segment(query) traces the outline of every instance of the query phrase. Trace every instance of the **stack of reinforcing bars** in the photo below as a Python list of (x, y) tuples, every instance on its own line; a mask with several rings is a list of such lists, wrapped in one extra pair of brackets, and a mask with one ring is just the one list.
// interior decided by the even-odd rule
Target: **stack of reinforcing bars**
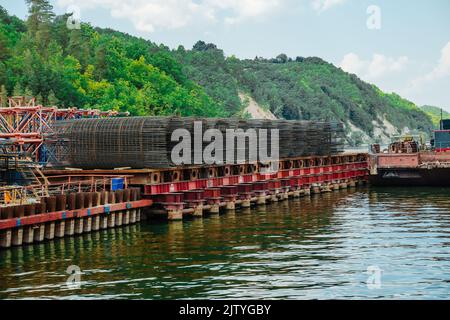
[[(222, 146), (218, 143), (212, 155), (223, 154), (217, 164), (226, 163), (246, 162), (251, 161), (249, 148), (257, 145), (257, 153), (260, 154), (260, 149), (266, 147), (268, 157), (272, 148), (278, 142), (280, 159), (308, 156), (320, 156), (340, 153), (343, 148), (343, 124), (334, 122), (271, 120), (245, 120), (239, 119), (160, 117), (126, 117), (122, 118), (80, 119), (58, 122), (54, 127), (54, 135), (48, 138), (49, 143), (53, 141), (64, 141), (66, 151), (62, 159), (54, 159), (52, 166), (68, 166), (87, 169), (111, 169), (120, 167), (143, 168), (165, 168), (182, 165), (198, 165), (205, 164), (202, 156), (205, 149), (213, 140), (217, 139), (217, 133), (221, 132)], [(190, 141), (186, 142), (190, 146), (190, 163), (174, 163), (171, 150), (184, 139), (172, 139), (176, 129), (183, 129)], [(203, 139), (207, 129), (216, 129), (213, 138)], [(249, 129), (255, 129), (258, 141), (250, 139)], [(234, 154), (233, 162), (227, 158), (226, 154)], [(231, 150), (226, 146), (231, 146), (234, 139), (234, 145)], [(268, 134), (263, 134), (262, 129), (266, 129)], [(278, 139), (273, 131), (278, 130)], [(238, 143), (239, 139), (246, 142)]]

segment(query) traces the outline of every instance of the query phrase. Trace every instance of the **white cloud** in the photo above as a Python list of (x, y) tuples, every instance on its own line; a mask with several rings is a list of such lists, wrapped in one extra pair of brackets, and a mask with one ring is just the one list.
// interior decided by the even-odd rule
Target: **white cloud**
[(417, 76), (413, 78), (400, 90), (400, 93), (421, 104), (429, 104), (445, 107), (450, 111), (450, 101), (446, 90), (448, 89), (450, 82), (450, 41), (441, 50), (440, 57), (433, 67), (432, 65), (425, 69), (422, 75)]
[(368, 76), (371, 78), (378, 78), (391, 73), (401, 71), (407, 64), (409, 60), (407, 56), (402, 56), (398, 58), (387, 57), (383, 55), (379, 54), (374, 54), (372, 59), (368, 67)]
[(414, 102), (420, 104), (428, 104), (441, 106), (450, 108), (450, 103), (445, 90), (449, 87), (450, 79), (450, 41), (440, 50), (440, 57), (431, 65), (425, 62), (420, 62), (408, 59), (406, 56), (395, 57), (390, 57), (380, 54), (373, 54), (371, 58), (364, 59), (354, 53), (349, 53), (345, 55), (339, 65), (345, 71), (356, 74), (361, 78), (367, 81), (374, 83), (385, 91), (394, 91)]
[(270, 14), (276, 9), (280, 7), (285, 0), (202, 0), (200, 1), (190, 0), (82, 0), (57, 0), (58, 6), (65, 8), (70, 5), (74, 5), (80, 7), (81, 11), (101, 7), (110, 10), (111, 16), (115, 18), (126, 18), (130, 20), (138, 31), (148, 32), (152, 32), (158, 29), (176, 29), (184, 27), (200, 21), (215, 22), (223, 19), (223, 23), (232, 24), (245, 20), (264, 16)]
[(282, 4), (282, 0), (204, 0), (203, 4), (215, 10), (232, 10), (236, 17), (255, 17), (265, 15)]
[(412, 88), (418, 87), (426, 83), (432, 82), (443, 78), (450, 75), (450, 42), (448, 42), (441, 51), (441, 55), (439, 60), (436, 66), (428, 73), (423, 76), (417, 78), (412, 80), (411, 85)]
[(373, 80), (381, 78), (396, 72), (402, 71), (406, 67), (409, 62), (408, 57), (404, 56), (396, 58), (388, 57), (379, 53), (374, 54), (370, 60), (361, 59), (356, 53), (347, 53), (344, 57), (339, 66), (346, 72), (353, 73), (366, 80)]
[(83, 17), (83, 10), (87, 10), (99, 7), (105, 8), (109, 10), (112, 17), (129, 19), (138, 31), (147, 32), (152, 32), (158, 29), (174, 29), (183, 27), (190, 23), (195, 19), (210, 20), (214, 20), (214, 14), (211, 8), (199, 5), (190, 0), (131, 0), (127, 1), (119, 0), (58, 0), (57, 4), (63, 8), (72, 5), (78, 6), (81, 11), (81, 17)]
[(359, 57), (359, 56), (354, 53), (349, 53), (344, 56), (344, 57), (339, 66), (345, 71), (350, 73), (359, 74), (360, 74), (363, 69), (365, 64)]
[(347, 0), (313, 0), (312, 5), (315, 10), (320, 13), (321, 12), (325, 11), (337, 5), (339, 5), (345, 2)]
[[(130, 20), (138, 31), (145, 32), (152, 32), (163, 29), (177, 29), (197, 23), (206, 22), (213, 23), (218, 22), (222, 22), (229, 25), (253, 19), (266, 17), (272, 14), (278, 9), (283, 7), (287, 8), (291, 8), (296, 5), (294, 0), (56, 0), (59, 7), (64, 9), (70, 6), (76, 6), (80, 9), (82, 18), (84, 11), (100, 7), (108, 10), (113, 18), (121, 18)], [(313, 7), (319, 13), (345, 2), (347, 0), (310, 0)]]

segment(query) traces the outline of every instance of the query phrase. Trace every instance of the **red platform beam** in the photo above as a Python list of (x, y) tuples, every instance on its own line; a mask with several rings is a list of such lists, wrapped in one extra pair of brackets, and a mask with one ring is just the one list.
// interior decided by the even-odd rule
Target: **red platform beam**
[(152, 205), (154, 201), (147, 199), (135, 201), (113, 204), (108, 204), (100, 206), (82, 209), (69, 210), (38, 214), (36, 215), (10, 219), (0, 220), (0, 230), (9, 229), (30, 225), (40, 224), (48, 222), (63, 220), (73, 218), (79, 218), (104, 214), (108, 214), (113, 212), (148, 207)]
[[(149, 184), (144, 186), (144, 194), (150, 195), (174, 192), (183, 192), (198, 189), (204, 189), (208, 187), (217, 187), (262, 181), (277, 180), (291, 178), (297, 178), (301, 179), (299, 185), (310, 185), (314, 183), (332, 182), (334, 180), (346, 179), (356, 177), (366, 177), (368, 174), (368, 162), (366, 161), (352, 163), (303, 168), (288, 170), (281, 170), (273, 174), (251, 174), (216, 178), (202, 179), (191, 181), (172, 182), (155, 184)], [(281, 188), (281, 180), (277, 182), (276, 188)]]

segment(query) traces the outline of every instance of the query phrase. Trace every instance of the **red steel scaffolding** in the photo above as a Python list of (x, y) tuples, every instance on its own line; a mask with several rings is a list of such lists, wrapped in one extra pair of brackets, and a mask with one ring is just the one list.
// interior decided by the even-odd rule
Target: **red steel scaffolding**
[(52, 126), (55, 121), (79, 118), (97, 118), (117, 116), (120, 113), (116, 111), (103, 111), (96, 109), (92, 109), (88, 110), (73, 108), (60, 109), (56, 107), (46, 107), (36, 104), (36, 99), (19, 96), (8, 98), (6, 107), (0, 103), (0, 145), (4, 154), (17, 154), (22, 157), (27, 157), (36, 162), (40, 161), (40, 154), (44, 140), (44, 135), (48, 133), (52, 133)]

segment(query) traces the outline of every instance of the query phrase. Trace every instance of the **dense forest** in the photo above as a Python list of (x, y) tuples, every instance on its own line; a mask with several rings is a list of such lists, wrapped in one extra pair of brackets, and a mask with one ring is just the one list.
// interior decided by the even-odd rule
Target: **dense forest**
[(272, 111), (278, 118), (336, 120), (345, 122), (349, 142), (356, 145), (364, 141), (375, 141), (406, 129), (429, 132), (433, 125), (430, 117), (414, 104), (395, 94), (388, 94), (331, 64), (316, 57), (302, 57), (290, 58), (283, 54), (271, 59), (256, 57), (250, 60), (241, 60), (233, 56), (226, 57), (223, 52), (213, 44), (198, 41), (190, 51), (181, 46), (175, 49), (113, 30), (96, 28), (83, 22), (80, 29), (67, 28), (68, 15), (56, 16), (47, 0), (26, 0), (30, 12), (26, 21), (10, 15), (0, 6), (0, 87), (3, 95), (35, 95), (42, 104), (52, 104), (65, 107), (112, 109), (129, 112), (134, 115), (168, 115), (222, 117), (247, 116), (244, 111), (247, 102), (239, 97), (242, 93), (254, 99), (260, 107)]
[(53, 14), (51, 5), (45, 0), (26, 0), (29, 7), (29, 16), (26, 23), (10, 15), (0, 6), (0, 85), (4, 86), (7, 95), (25, 92), (37, 97), (43, 104), (54, 104), (65, 107), (72, 106), (87, 108), (113, 109), (127, 111), (135, 115), (163, 115), (176, 114), (181, 115), (222, 116), (226, 114), (205, 92), (203, 88), (187, 78), (181, 67), (168, 50), (160, 48), (150, 42), (107, 30), (97, 30), (87, 24), (82, 24), (80, 29), (68, 29), (67, 24), (68, 15), (57, 16)]

